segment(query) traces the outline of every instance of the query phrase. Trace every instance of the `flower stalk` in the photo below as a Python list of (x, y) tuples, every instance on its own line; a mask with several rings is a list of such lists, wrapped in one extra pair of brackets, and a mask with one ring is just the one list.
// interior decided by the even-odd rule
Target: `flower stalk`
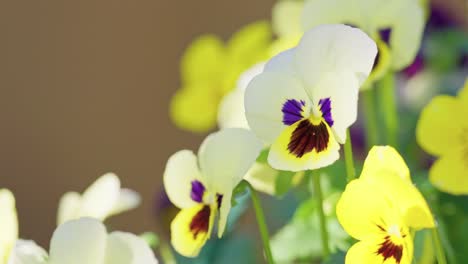
[(347, 176), (347, 181), (349, 182), (353, 180), (356, 176), (353, 154), (351, 137), (349, 129), (347, 131), (347, 139), (344, 146), (345, 161)]
[(316, 196), (318, 208), (319, 218), (320, 229), (321, 233), (322, 247), (323, 255), (323, 259), (327, 259), (330, 255), (329, 242), (329, 238), (327, 226), (327, 221), (325, 213), (323, 203), (324, 205), (324, 198), (321, 184), (320, 173), (316, 170), (314, 171), (310, 171), (314, 194)]
[(274, 264), (274, 262), (271, 250), (270, 244), (269, 233), (267, 227), (263, 210), (261, 204), (260, 200), (256, 191), (248, 181), (244, 180), (240, 183), (248, 187), (249, 190), (251, 195), (252, 202), (255, 212), (258, 225), (264, 248), (264, 250), (268, 264)]
[(369, 150), (372, 146), (377, 145), (379, 140), (378, 135), (377, 119), (375, 103), (375, 87), (371, 87), (366, 91), (362, 92), (363, 104), (363, 112), (365, 120), (364, 126), (366, 134), (366, 146)]
[(438, 264), (447, 264), (445, 253), (442, 245), (441, 240), (438, 229), (438, 226), (432, 228), (431, 233), (436, 253), (436, 256)]
[(397, 103), (395, 83), (394, 73), (389, 71), (380, 81), (378, 86), (379, 101), (379, 105), (382, 107), (384, 116), (384, 125), (385, 127), (387, 144), (392, 146), (398, 149), (397, 131), (398, 123), (398, 116)]

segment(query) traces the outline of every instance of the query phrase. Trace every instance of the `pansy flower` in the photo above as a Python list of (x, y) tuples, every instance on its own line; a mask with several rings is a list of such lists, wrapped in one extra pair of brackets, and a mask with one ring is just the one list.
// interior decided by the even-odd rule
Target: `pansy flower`
[(255, 77), (248, 85), (245, 96), (245, 112), (248, 123), (252, 131), (267, 144), (271, 146), (268, 157), (269, 164), (275, 169), (297, 171), (320, 168), (329, 165), (339, 158), (339, 143), (343, 144), (346, 140), (346, 130), (355, 122), (357, 115), (357, 104), (359, 87), (366, 79), (371, 70), (377, 51), (375, 42), (359, 29), (343, 25), (323, 25), (306, 32), (297, 47), (281, 53), (271, 59), (266, 65), (263, 73)]
[(468, 121), (467, 117), (468, 113), (468, 78), (464, 86), (460, 91), (457, 97), (445, 95), (436, 96), (432, 100), (423, 110), (417, 125), (416, 134), (418, 143), (424, 150), (438, 158), (429, 171), (429, 179), (432, 184), (442, 191), (457, 195), (468, 195)]
[(186, 50), (181, 61), (181, 79), (182, 87), (176, 92), (171, 101), (170, 114), (173, 121), (177, 126), (183, 129), (196, 132), (206, 132), (216, 127), (218, 105), (225, 94), (236, 88), (236, 83), (241, 73), (257, 63), (269, 58), (269, 49), (272, 39), (270, 25), (264, 21), (260, 21), (248, 25), (238, 31), (225, 44), (219, 37), (212, 35), (203, 35), (196, 39)]
[(424, 6), (417, 0), (388, 1), (384, 0), (359, 0), (355, 1), (343, 0), (306, 0), (302, 2), (294, 0), (285, 0), (277, 3), (273, 10), (273, 24), (275, 31), (280, 32), (280, 36), (290, 32), (305, 31), (318, 25), (325, 24), (341, 23), (355, 26), (361, 29), (374, 39), (378, 46), (379, 52), (372, 71), (365, 85), (361, 86), (361, 89), (369, 88), (372, 82), (379, 79), (389, 70), (401, 70), (410, 64), (414, 59), (420, 46), (425, 23), (424, 12)]
[(373, 147), (369, 153), (366, 159), (362, 173), (359, 179), (351, 181), (347, 186), (338, 203), (336, 209), (338, 220), (348, 234), (359, 241), (350, 248), (346, 256), (346, 263), (376, 263), (411, 264), (414, 250), (413, 241), (411, 230), (419, 230), (423, 228), (431, 228), (435, 226), (434, 220), (427, 204), (423, 197), (411, 181), (409, 170), (404, 161), (395, 149), (388, 147)]
[(15, 203), (15, 199), (13, 195), (9, 190), (5, 189), (0, 189), (0, 264), (7, 264), (10, 257), (11, 252), (18, 238), (18, 223), (16, 210)]
[(22, 241), (16, 245), (12, 255), (11, 264), (80, 264), (84, 263), (91, 264), (157, 264), (158, 262), (149, 246), (142, 238), (130, 233), (115, 231), (108, 234), (105, 227), (100, 221), (90, 218), (80, 218), (58, 226), (53, 235), (50, 244), (50, 251), (48, 255), (43, 249), (31, 241)]
[(221, 237), (224, 231), (231, 206), (232, 191), (255, 161), (262, 148), (261, 142), (248, 130), (237, 128), (232, 128), (219, 131), (208, 136), (201, 145), (197, 157), (192, 151), (182, 150), (172, 155), (167, 163), (163, 178), (165, 189), (171, 202), (181, 209), (171, 224), (171, 241), (174, 248), (182, 255), (189, 257), (196, 257), (205, 243), (210, 236), (214, 225), (216, 216), (219, 212), (218, 229), (218, 236)]
[(141, 199), (138, 193), (132, 190), (123, 188), (122, 190), (119, 178), (113, 173), (107, 173), (99, 178), (81, 194), (74, 192), (69, 192), (63, 195), (60, 201), (58, 210), (57, 223), (61, 224), (70, 220), (85, 217), (92, 217), (102, 221), (108, 217), (126, 211), (133, 209), (139, 205)]

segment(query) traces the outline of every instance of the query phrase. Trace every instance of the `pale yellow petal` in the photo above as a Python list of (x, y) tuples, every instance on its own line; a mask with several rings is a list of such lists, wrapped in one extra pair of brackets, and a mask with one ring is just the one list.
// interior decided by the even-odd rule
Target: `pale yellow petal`
[(430, 170), (429, 175), (429, 179), (434, 186), (440, 190), (444, 192), (450, 193), (456, 195), (468, 195), (468, 152), (464, 152), (459, 149), (452, 149), (450, 152), (445, 154), (439, 159), (435, 162)]

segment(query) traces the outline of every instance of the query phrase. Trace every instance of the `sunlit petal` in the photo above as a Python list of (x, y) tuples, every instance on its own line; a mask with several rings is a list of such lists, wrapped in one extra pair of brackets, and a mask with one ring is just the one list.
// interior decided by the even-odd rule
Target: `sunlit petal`
[(157, 264), (158, 262), (155, 257), (153, 253), (146, 242), (140, 238), (132, 234), (123, 232), (114, 232), (109, 235), (107, 240), (106, 259), (105, 264)]
[(81, 209), (82, 199), (80, 194), (76, 192), (66, 192), (60, 199), (58, 208), (57, 219), (57, 224), (61, 224), (65, 222), (76, 218), (79, 217), (80, 211)]
[(87, 216), (95, 218), (102, 220), (106, 218), (110, 213), (114, 207), (119, 197), (120, 189), (120, 180), (115, 174), (111, 173), (107, 173), (99, 178), (90, 186), (85, 190), (82, 196), (82, 200), (80, 216)]
[(15, 203), (15, 199), (13, 194), (7, 189), (0, 189), (0, 263), (5, 263), (8, 259), (18, 237), (18, 222)]

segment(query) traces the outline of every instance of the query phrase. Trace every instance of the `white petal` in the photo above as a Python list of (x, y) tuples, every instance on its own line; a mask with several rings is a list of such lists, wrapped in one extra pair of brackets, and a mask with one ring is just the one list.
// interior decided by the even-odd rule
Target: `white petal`
[(283, 105), (287, 100), (292, 99), (299, 101), (303, 100), (305, 103), (305, 109), (310, 108), (310, 101), (300, 81), (289, 74), (280, 72), (274, 72), (266, 71), (253, 79), (250, 83), (246, 91), (245, 98), (245, 108), (246, 116), (249, 126), (254, 133), (267, 144), (271, 144), (286, 127), (283, 123), (283, 114), (282, 109)]
[(43, 264), (47, 263), (46, 258), (47, 260), (47, 254), (44, 249), (40, 247), (33, 241), (22, 240), (18, 240), (16, 243), (8, 264)]
[[(366, 16), (363, 14), (356, 15), (357, 11), (359, 10), (354, 1), (346, 0), (306, 0), (304, 6), (301, 18), (301, 23), (304, 30), (308, 30), (319, 25), (328, 24), (351, 24), (355, 25), (363, 19), (358, 17)], [(372, 2), (371, 0), (366, 2)]]
[(338, 142), (344, 144), (346, 140), (346, 131), (356, 120), (357, 116), (359, 85), (357, 80), (351, 72), (337, 72), (335, 73), (327, 73), (322, 77), (320, 82), (310, 91), (315, 102), (321, 99), (330, 98), (331, 102), (331, 113), (334, 123), (332, 127), (331, 127), (335, 135)]
[(218, 237), (221, 238), (224, 233), (226, 226), (229, 213), (231, 208), (231, 204), (232, 194), (231, 192), (228, 192), (223, 195), (223, 200), (222, 200), (219, 212), (218, 231)]
[(89, 218), (82, 218), (78, 220), (73, 220), (59, 226), (55, 231), (52, 238), (50, 246), (50, 251), (49, 264), (70, 264), (97, 263), (95, 264), (103, 263), (106, 246), (107, 234), (106, 230), (103, 224), (97, 220)]
[(361, 84), (365, 81), (372, 69), (377, 52), (377, 47), (375, 42), (359, 29), (343, 25), (320, 25), (306, 32), (300, 42), (296, 49), (295, 60), (295, 65), (302, 78), (306, 83), (308, 87), (314, 87), (323, 75), (328, 72), (351, 72), (355, 74)]
[(124, 188), (120, 190), (120, 191), (118, 199), (114, 207), (110, 213), (110, 215), (114, 215), (136, 208), (141, 202), (141, 197), (136, 191), (129, 189)]
[(218, 111), (218, 125), (220, 129), (227, 128), (237, 127), (240, 128), (249, 128), (245, 115), (244, 102), (244, 98), (245, 90), (239, 88), (232, 91), (225, 96), (224, 97), (221, 102)]
[(111, 173), (107, 173), (99, 178), (90, 186), (86, 189), (82, 196), (82, 204), (81, 211), (79, 217), (92, 217), (101, 220), (103, 220), (109, 216), (117, 201), (119, 197), (120, 189), (120, 180), (115, 174)]
[(256, 76), (263, 72), (266, 63), (262, 62), (256, 64), (241, 74), (237, 82), (237, 89), (245, 90), (252, 79)]
[(188, 150), (181, 150), (172, 155), (168, 160), (165, 170), (163, 178), (165, 190), (171, 202), (179, 208), (186, 208), (196, 204), (191, 198), (191, 182), (194, 180), (200, 180), (201, 178), (199, 169), (197, 163), (197, 158), (193, 152)]
[(276, 72), (280, 72), (287, 73), (293, 75), (297, 74), (293, 64), (294, 62), (294, 54), (296, 49), (295, 48), (291, 48), (291, 49), (286, 50), (278, 54), (269, 60), (265, 66), (264, 72), (265, 71)]
[(407, 1), (407, 3), (399, 9), (396, 15), (398, 19), (394, 19), (390, 40), (390, 44), (392, 55), (392, 67), (398, 70), (408, 66), (414, 59), (419, 49), (424, 29), (424, 12), (418, 1)]
[(15, 203), (15, 199), (13, 195), (10, 190), (4, 189), (0, 189), (0, 261), (7, 259), (10, 254), (10, 251), (13, 247), (18, 237), (18, 223), (16, 210)]
[(57, 224), (59, 225), (73, 219), (76, 219), (80, 217), (78, 214), (79, 214), (81, 207), (82, 200), (80, 194), (75, 192), (66, 192), (61, 198), (59, 202), (57, 218)]
[(242, 179), (248, 170), (253, 164), (258, 156), (263, 146), (261, 142), (257, 139), (253, 133), (245, 129), (237, 128), (227, 128), (211, 134), (206, 138), (200, 147), (199, 152), (199, 159), (200, 167), (209, 190), (213, 192), (217, 192), (221, 194), (230, 193), (233, 189)]
[(123, 232), (112, 232), (108, 237), (108, 242), (106, 254), (106, 259), (105, 264), (157, 264), (158, 262), (155, 257), (153, 252), (149, 247), (147, 243), (140, 238), (132, 234)]
[(288, 0), (286, 1), (279, 1), (273, 6), (272, 13), (272, 24), (273, 30), (277, 35), (281, 37), (294, 35), (299, 34), (303, 32), (300, 21), (304, 3), (300, 1), (294, 1)]

